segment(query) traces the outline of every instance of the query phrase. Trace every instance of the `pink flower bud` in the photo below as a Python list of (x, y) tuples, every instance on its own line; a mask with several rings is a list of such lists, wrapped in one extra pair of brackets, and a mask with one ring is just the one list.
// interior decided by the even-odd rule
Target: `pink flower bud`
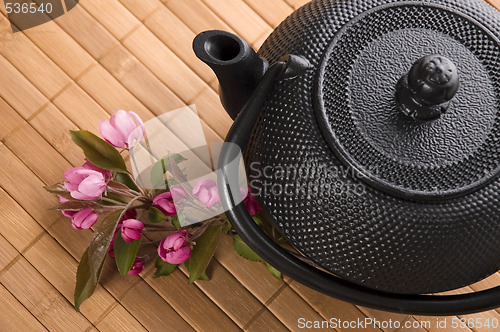
[(72, 217), (72, 227), (77, 230), (88, 229), (94, 225), (98, 218), (98, 214), (94, 212), (93, 213), (93, 209), (89, 207), (90, 208), (85, 208), (75, 213)]
[(109, 121), (104, 120), (100, 121), (99, 128), (103, 139), (112, 145), (118, 148), (130, 148), (138, 144), (143, 139), (145, 132), (145, 128), (143, 122), (136, 113), (130, 111), (128, 112), (121, 110), (112, 115)]
[(210, 208), (220, 202), (220, 199), (217, 187), (215, 181), (208, 179), (200, 179), (193, 188), (192, 193), (195, 197), (197, 197), (202, 204)]
[[(250, 188), (248, 188), (247, 195), (244, 199), (243, 201), (246, 208), (250, 215), (255, 216), (262, 208), (260, 204), (256, 198), (252, 193)], [(241, 188), (241, 193), (243, 197), (245, 194), (245, 190)]]
[(186, 191), (180, 186), (174, 186), (170, 188), (170, 191), (172, 195), (173, 200), (176, 201), (180, 200), (186, 197), (187, 195)]
[(176, 209), (173, 201), (171, 192), (165, 192), (161, 194), (160, 194), (153, 199), (153, 205), (157, 208), (162, 211), (164, 215), (168, 216), (172, 216), (176, 214)]
[(191, 235), (185, 230), (174, 233), (171, 234), (160, 242), (158, 249), (158, 255), (162, 260), (171, 264), (179, 264), (183, 263), (188, 260), (191, 255), (191, 250), (188, 238)]
[(137, 257), (136, 257), (133, 264), (132, 268), (128, 271), (128, 275), (137, 275), (143, 271), (144, 266), (145, 262), (143, 258)]
[(114, 232), (113, 237), (108, 250), (108, 254), (111, 258), (115, 258), (114, 251), (114, 245), (116, 237), (116, 236), (121, 230), (123, 225), (123, 221), (129, 219), (135, 219), (137, 216), (137, 211), (134, 209), (128, 209), (123, 215), (120, 219), (116, 227)]
[[(66, 217), (71, 219), (77, 212), (78, 211), (65, 210), (61, 210), (62, 215)], [(58, 196), (59, 201), (61, 205), (65, 205), (64, 204), (69, 202), (69, 200), (61, 196)]]
[(76, 167), (68, 170), (63, 174), (68, 181), (64, 183), (65, 188), (69, 191), (72, 197), (79, 200), (94, 200), (100, 197), (107, 187), (102, 173), (82, 167)]
[(96, 166), (89, 161), (85, 158), (85, 163), (81, 166), (84, 168), (96, 171), (101, 173), (106, 181), (112, 178), (113, 173), (112, 172), (112, 171), (102, 169)]
[(140, 221), (135, 219), (126, 219), (125, 221), (124, 219), (121, 229), (121, 233), (123, 240), (127, 242), (131, 242), (134, 240), (139, 240), (141, 237), (141, 232), (144, 228), (144, 224)]

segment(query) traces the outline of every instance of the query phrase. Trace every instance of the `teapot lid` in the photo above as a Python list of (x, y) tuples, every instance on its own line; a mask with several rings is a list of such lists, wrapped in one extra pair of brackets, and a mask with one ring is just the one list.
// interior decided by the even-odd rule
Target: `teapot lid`
[(337, 31), (320, 61), (316, 80), (314, 109), (322, 132), (327, 142), (344, 164), (357, 170), (362, 180), (382, 191), (405, 198), (416, 200), (433, 200), (462, 195), (476, 190), (496, 177), (500, 171), (500, 120), (498, 116), (498, 97), (500, 93), (500, 44), (496, 36), (474, 18), (456, 9), (433, 3), (405, 2), (382, 4), (354, 18)]
[(313, 69), (298, 78), (276, 84), (265, 105), (245, 153), (251, 184), (282, 232), (298, 250), (323, 268), (346, 280), (375, 289), (398, 293), (432, 293), (468, 285), (497, 271), (500, 267), (500, 106), (500, 12), (481, 0), (314, 0), (292, 14), (268, 37), (258, 53), (272, 64), (288, 53), (301, 55), (309, 61)]

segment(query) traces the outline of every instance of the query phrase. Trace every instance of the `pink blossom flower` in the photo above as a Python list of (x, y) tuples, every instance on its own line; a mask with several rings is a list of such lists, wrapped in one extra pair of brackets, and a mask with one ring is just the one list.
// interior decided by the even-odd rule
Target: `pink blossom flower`
[(112, 178), (112, 171), (106, 170), (103, 169), (96, 166), (89, 161), (85, 158), (85, 163), (81, 166), (84, 168), (96, 171), (102, 173), (103, 176), (106, 181)]
[[(78, 211), (65, 210), (61, 210), (62, 215), (66, 217), (71, 219), (77, 212)], [(67, 199), (61, 196), (58, 196), (59, 201), (61, 205), (65, 205), (64, 204), (69, 202), (70, 200)]]
[(106, 190), (106, 184), (102, 173), (82, 167), (76, 167), (68, 170), (63, 174), (67, 180), (64, 184), (65, 188), (69, 191), (72, 197), (79, 200), (93, 200), (98, 198)]
[(250, 215), (255, 216), (262, 208), (260, 204), (256, 198), (252, 193), (250, 188), (249, 187), (246, 193), (245, 189), (241, 189), (241, 193), (242, 197), (246, 195), (246, 196), (243, 200), (245, 206)]
[(77, 230), (88, 229), (94, 225), (98, 218), (98, 214), (94, 212), (92, 208), (88, 207), (90, 208), (85, 208), (75, 213), (72, 217), (72, 227)]
[(164, 192), (164, 193), (157, 195), (153, 200), (153, 205), (160, 210), (167, 216), (172, 216), (176, 214), (176, 210), (172, 197), (172, 193), (170, 192)]
[(71, 219), (77, 212), (78, 211), (65, 210), (61, 210), (62, 215), (67, 218)]
[(172, 195), (173, 200), (176, 201), (180, 200), (186, 197), (187, 195), (186, 191), (180, 186), (174, 186), (170, 188), (170, 191)]
[(215, 181), (208, 179), (200, 179), (193, 188), (192, 193), (194, 196), (198, 198), (201, 203), (210, 208), (220, 202), (220, 199), (217, 187)]
[(191, 250), (188, 238), (190, 235), (187, 230), (184, 230), (171, 234), (161, 241), (158, 248), (158, 252), (159, 256), (162, 260), (171, 264), (179, 264), (183, 263), (188, 260), (191, 255)]
[(144, 224), (140, 221), (135, 219), (125, 219), (121, 227), (121, 233), (123, 240), (127, 242), (131, 242), (134, 240), (139, 240), (141, 237), (141, 232), (144, 228)]
[(99, 127), (102, 137), (110, 144), (118, 148), (130, 148), (138, 144), (143, 139), (145, 132), (145, 128), (143, 123), (139, 116), (135, 113), (130, 111), (128, 112), (120, 110), (111, 117), (109, 121), (105, 120), (100, 121)]
[(114, 245), (117, 233), (120, 232), (123, 224), (123, 221), (129, 219), (135, 219), (137, 216), (137, 211), (134, 209), (128, 209), (123, 215), (120, 219), (116, 227), (114, 232), (113, 237), (108, 250), (108, 254), (111, 258), (115, 258), (114, 251)]
[(137, 275), (142, 272), (145, 263), (144, 259), (140, 257), (136, 257), (133, 264), (132, 268), (128, 271), (128, 275)]

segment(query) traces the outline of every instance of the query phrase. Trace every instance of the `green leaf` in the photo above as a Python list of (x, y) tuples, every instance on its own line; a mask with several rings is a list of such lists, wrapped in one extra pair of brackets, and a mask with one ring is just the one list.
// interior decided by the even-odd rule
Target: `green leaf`
[(278, 270), (274, 268), (274, 267), (267, 263), (266, 262), (266, 266), (268, 270), (271, 274), (272, 275), (276, 278), (281, 280), (282, 278), (282, 273)]
[(148, 221), (152, 223), (159, 223), (166, 220), (166, 217), (161, 210), (157, 209), (158, 208), (151, 206), (148, 215)]
[(214, 224), (215, 220), (209, 220), (211, 221), (206, 221), (198, 228), (191, 234), (191, 241), (197, 242), (196, 241), (210, 226)]
[(132, 242), (128, 243), (124, 241), (121, 235), (121, 232), (118, 232), (115, 238), (114, 249), (115, 261), (119, 271), (122, 276), (126, 276), (129, 271), (132, 267), (136, 256), (140, 246), (141, 240), (133, 240)]
[(223, 225), (225, 225), (223, 230), (224, 234), (226, 234), (231, 231), (232, 227), (232, 224), (228, 221)]
[(95, 290), (101, 274), (104, 261), (106, 256), (117, 224), (120, 217), (124, 210), (116, 210), (105, 217), (96, 229), (94, 233), (93, 239), (89, 246), (81, 258), (77, 271), (77, 277), (74, 298), (76, 311), (78, 310), (83, 301), (90, 297)]
[(191, 257), (189, 261), (189, 270), (190, 274), (189, 279), (189, 283), (192, 283), (200, 278), (206, 269), (210, 262), (214, 254), (221, 236), (222, 232), (222, 225), (210, 226), (198, 239), (192, 251)]
[(91, 271), (92, 269), (89, 260), (89, 249), (88, 247), (82, 256), (79, 264), (77, 270), (77, 277), (74, 296), (75, 308), (78, 312), (81, 303), (92, 295), (96, 289), (97, 283)]
[[(206, 273), (206, 271), (203, 271), (203, 272), (197, 280), (202, 280), (207, 281), (205, 280), (210, 280), (210, 278)], [(188, 272), (190, 271), (189, 264), (189, 260), (184, 263), (184, 264), (186, 268), (188, 271)]]
[(118, 151), (108, 143), (95, 135), (88, 131), (70, 131), (72, 139), (83, 151), (89, 161), (98, 167), (108, 170), (115, 171), (121, 173), (128, 173), (124, 160)]
[(168, 184), (165, 178), (166, 168), (165, 166), (167, 162), (166, 158), (163, 158), (159, 160), (152, 166), (151, 171), (151, 183), (153, 188), (158, 189), (166, 189), (168, 188)]
[(182, 229), (181, 228), (180, 219), (179, 220), (179, 215), (174, 215), (176, 216), (172, 216), (171, 219), (172, 225), (178, 230)]
[(279, 238), (278, 241), (281, 245), (282, 244), (289, 243), (288, 239), (285, 237), (283, 236)]
[(159, 160), (152, 166), (151, 171), (151, 183), (155, 189), (168, 189), (169, 186), (166, 179), (165, 180), (164, 174), (166, 173), (167, 169), (166, 165), (170, 164), (169, 163), (169, 158), (177, 164), (188, 159), (177, 153), (174, 153), (167, 157), (165, 157)]
[(119, 174), (116, 174), (114, 180), (125, 185), (129, 188), (136, 191), (139, 191), (139, 189), (134, 182), (133, 182), (128, 174), (121, 173), (117, 173)]
[(153, 277), (154, 278), (156, 278), (162, 276), (167, 276), (171, 274), (178, 266), (179, 265), (171, 264), (169, 263), (164, 261), (159, 257), (156, 258), (155, 265), (156, 271)]
[(232, 227), (232, 225), (227, 216), (225, 213), (222, 213), (217, 216), (225, 221), (223, 230), (224, 234), (226, 234), (231, 231)]
[[(115, 194), (108, 191), (108, 192), (104, 197), (121, 203), (125, 203), (124, 198), (123, 200), (124, 196), (123, 195)], [(115, 203), (105, 200), (100, 200), (101, 204), (103, 205), (114, 206), (115, 204)]]
[(247, 245), (242, 239), (239, 235), (234, 235), (233, 240), (233, 246), (235, 251), (242, 257), (248, 260), (256, 262), (264, 262), (264, 260)]
[(252, 218), (257, 225), (261, 228), (263, 227), (263, 223), (261, 219), (259, 217), (255, 216), (252, 217)]

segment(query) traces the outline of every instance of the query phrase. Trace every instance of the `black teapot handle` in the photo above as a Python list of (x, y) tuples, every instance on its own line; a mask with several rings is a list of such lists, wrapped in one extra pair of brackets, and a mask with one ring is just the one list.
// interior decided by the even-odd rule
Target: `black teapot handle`
[[(274, 242), (257, 226), (241, 201), (241, 195), (239, 191), (230, 191), (229, 179), (238, 178), (238, 164), (232, 163), (246, 146), (269, 92), (277, 81), (294, 76), (294, 68), (300, 67), (301, 57), (291, 56), (270, 67), (257, 87), (250, 100), (239, 114), (228, 134), (220, 154), (219, 163), (220, 173), (218, 179), (218, 184), (221, 201), (232, 224), (244, 241), (260, 256), (267, 262), (288, 276), (305, 285), (336, 298), (360, 305), (393, 312), (424, 315), (453, 315), (473, 313), (500, 307), (500, 286), (489, 289), (471, 293), (456, 295), (406, 295), (378, 291), (351, 283), (311, 266), (285, 250)], [(234, 204), (233, 198), (242, 203)]]

